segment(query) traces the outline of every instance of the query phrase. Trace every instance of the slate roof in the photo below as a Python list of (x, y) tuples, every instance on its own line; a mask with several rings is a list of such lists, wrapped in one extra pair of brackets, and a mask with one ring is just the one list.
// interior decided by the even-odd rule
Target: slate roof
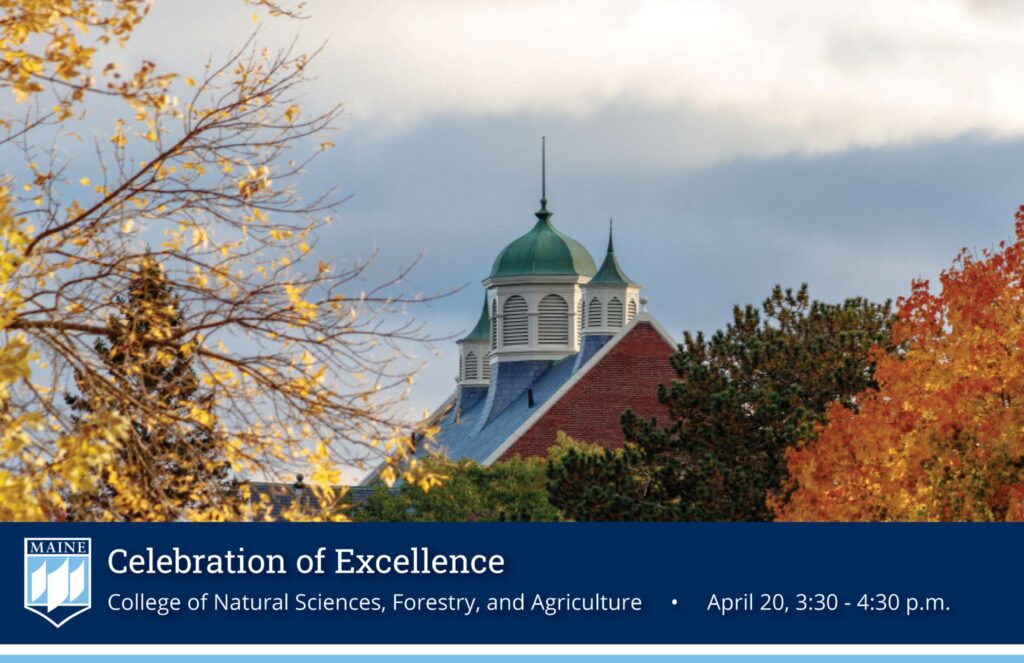
[(571, 378), (577, 355), (573, 354), (552, 364), (531, 386), (534, 401), (533, 406), (529, 407), (529, 398), (526, 390), (522, 393), (484, 427), (480, 427), (480, 420), (484, 414), (486, 399), (480, 399), (466, 411), (459, 414), (456, 408), (451, 408), (440, 422), (440, 431), (436, 436), (432, 449), (444, 451), (450, 459), (466, 458), (482, 464), (504, 442), (533, 414)]
[[(614, 336), (587, 335), (584, 339), (582, 352), (573, 353), (555, 362), (529, 386), (533, 393), (533, 405), (530, 407), (528, 391), (524, 390), (486, 425), (481, 427), (481, 420), (485, 415), (487, 398), (479, 398), (466, 410), (457, 413), (458, 390), (447, 398), (424, 422), (424, 427), (439, 428), (432, 443), (419, 446), (417, 455), (421, 457), (434, 452), (442, 452), (452, 460), (469, 459), (484, 465), (510, 440), (529, 419), (545, 407), (554, 396), (576, 376), (581, 376), (600, 362), (600, 355), (611, 350), (640, 323), (651, 325), (672, 347), (676, 343), (660, 324), (643, 310)], [(365, 476), (360, 487), (372, 487), (377, 481), (379, 468)]]
[[(282, 514), (291, 509), (297, 502), (301, 511), (313, 514), (322, 511), (331, 505), (322, 500), (306, 486), (297, 485), (292, 483), (250, 482), (250, 507), (258, 507), (262, 504), (266, 504), (269, 508), (269, 518), (274, 521), (283, 520)], [(348, 490), (353, 503), (360, 503), (366, 501), (374, 490), (374, 486), (349, 486)]]

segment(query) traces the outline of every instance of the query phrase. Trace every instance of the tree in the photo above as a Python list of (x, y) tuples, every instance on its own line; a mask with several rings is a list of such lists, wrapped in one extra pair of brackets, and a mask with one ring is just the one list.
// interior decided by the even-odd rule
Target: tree
[(363, 504), (351, 504), (350, 516), (356, 521), (397, 522), (536, 521), (561, 521), (560, 513), (549, 502), (546, 489), (546, 460), (537, 457), (525, 459), (517, 457), (485, 467), (468, 460), (452, 461), (436, 455), (426, 462), (432, 472), (444, 479), (441, 484), (428, 490), (411, 483), (404, 483), (393, 491), (380, 484)]
[(21, 309), (21, 294), (12, 287), (12, 275), (18, 267), (21, 248), (29, 241), (22, 229), (23, 220), (16, 217), (10, 208), (10, 191), (0, 187), (0, 329), (4, 332), (0, 340), (0, 520), (47, 520), (59, 515), (56, 507), (61, 501), (60, 490), (89, 491), (96, 489), (94, 478), (98, 470), (111, 459), (111, 449), (128, 430), (128, 420), (116, 412), (98, 410), (93, 412), (72, 431), (59, 431), (49, 439), (49, 448), (41, 452), (35, 439), (47, 420), (38, 408), (16, 404), (14, 390), (31, 379), (32, 363), (38, 358), (24, 333), (8, 332), (10, 323)]
[(559, 432), (559, 441), (564, 446), (558, 462), (549, 463), (546, 468), (549, 500), (569, 519), (580, 521), (602, 521), (643, 520), (640, 501), (645, 495), (645, 477), (637, 473), (640, 466), (637, 445), (628, 442), (622, 449), (609, 449), (570, 438)]
[[(0, 513), (9, 520), (50, 518), (61, 509), (63, 495), (96, 492), (96, 475), (137, 427), (163, 427), (170, 436), (184, 438), (198, 428), (210, 427), (232, 472), (273, 477), (304, 472), (315, 490), (330, 492), (340, 477), (340, 465), (384, 461), (383, 478), (431, 482), (412, 455), (415, 449), (409, 433), (417, 423), (402, 414), (401, 405), (416, 368), (405, 359), (408, 345), (431, 340), (406, 310), (427, 298), (399, 291), (408, 269), (377, 285), (365, 285), (367, 260), (340, 269), (317, 257), (317, 241), (340, 199), (331, 191), (302, 197), (294, 184), (333, 143), (328, 139), (341, 108), (307, 113), (298, 104), (310, 57), (291, 48), (272, 53), (251, 41), (193, 77), (160, 72), (155, 63), (143, 62), (131, 73), (100, 62), (144, 20), (149, 4), (141, 0), (0, 0), (0, 33), (5, 41), (0, 85), (14, 94), (0, 116), (0, 150), (8, 164), (20, 157), (25, 168), (9, 172), (0, 231), (0, 357), (0, 400), (6, 444), (0, 449), (0, 490), (7, 491)], [(181, 318), (172, 329), (156, 323), (132, 348), (161, 347), (189, 359), (206, 400), (184, 412), (167, 413), (158, 402), (137, 400), (109, 378), (109, 363), (95, 342), (109, 333), (106, 323), (151, 247), (169, 288), (180, 300)], [(72, 413), (60, 397), (76, 382), (103, 408)], [(66, 146), (110, 119), (96, 137), (94, 162)], [(195, 494), (192, 517), (227, 517)], [(162, 518), (169, 505), (155, 505), (139, 519)], [(85, 113), (101, 102), (104, 113), (94, 121)], [(124, 358), (128, 366), (145, 361), (142, 356)], [(276, 14), (289, 11), (261, 1)]]
[[(99, 409), (120, 409), (133, 422), (115, 450), (113, 460), (102, 468), (99, 489), (93, 493), (69, 495), (69, 518), (79, 520), (115, 518), (128, 521), (145, 519), (178, 520), (197, 508), (208, 511), (213, 507), (226, 515), (237, 516), (241, 510), (241, 491), (224, 456), (223, 441), (219, 439), (209, 391), (201, 390), (193, 365), (194, 356), (184, 353), (180, 345), (155, 343), (152, 338), (175, 338), (184, 318), (177, 297), (171, 291), (161, 268), (151, 256), (143, 257), (127, 294), (114, 299), (118, 314), (107, 319), (107, 334), (95, 341), (95, 351), (105, 361), (107, 383), (113, 385), (119, 398), (110, 403), (110, 392), (79, 379), (79, 394), (64, 396), (77, 421)], [(130, 403), (151, 403), (164, 415), (164, 419), (143, 425), (144, 416), (134, 416)], [(173, 424), (174, 420), (189, 421), (192, 408), (204, 410), (209, 416), (204, 424), (193, 423), (187, 428)]]
[(702, 334), (685, 333), (683, 344), (671, 360), (680, 379), (659, 388), (658, 400), (668, 408), (670, 423), (667, 428), (626, 411), (621, 418), (627, 442), (622, 450), (571, 451), (551, 473), (552, 502), (574, 520), (767, 520), (773, 515), (767, 505), (767, 495), (778, 488), (786, 470), (784, 450), (810, 435), (831, 402), (848, 409), (857, 408), (857, 394), (874, 387), (874, 359), (868, 353), (876, 343), (889, 349), (890, 305), (854, 298), (837, 305), (811, 301), (805, 285), (795, 292), (776, 286), (759, 311), (752, 306), (734, 309), (733, 322), (707, 340)]
[(788, 452), (790, 496), (773, 504), (780, 520), (1021, 520), (1024, 516), (1024, 263), (1024, 208), (1017, 212), (1016, 240), (976, 255), (962, 250), (950, 269), (942, 273), (940, 293), (931, 293), (928, 281), (914, 281), (911, 294), (899, 302), (898, 320), (893, 328), (893, 341), (905, 345), (905, 352), (895, 356), (874, 350), (879, 390), (860, 394), (856, 411), (832, 407), (816, 438)]

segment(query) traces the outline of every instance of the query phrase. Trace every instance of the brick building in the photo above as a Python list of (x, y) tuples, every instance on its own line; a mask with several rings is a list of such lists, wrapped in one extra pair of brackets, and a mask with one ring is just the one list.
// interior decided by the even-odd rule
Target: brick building
[(620, 415), (627, 407), (646, 417), (666, 415), (665, 409), (657, 402), (657, 385), (670, 383), (676, 376), (668, 360), (677, 344), (649, 314), (638, 284), (627, 276), (616, 258), (611, 230), (604, 258), (599, 268), (586, 248), (554, 227), (543, 187), (535, 226), (500, 252), (483, 284), (485, 290), (480, 318), (470, 334), (459, 341), (458, 388), (432, 415), (432, 423), (439, 428), (435, 446), (453, 459), (469, 458), (484, 465), (518, 454), (524, 456), (545, 455), (560, 431), (580, 440), (612, 447), (623, 445)]

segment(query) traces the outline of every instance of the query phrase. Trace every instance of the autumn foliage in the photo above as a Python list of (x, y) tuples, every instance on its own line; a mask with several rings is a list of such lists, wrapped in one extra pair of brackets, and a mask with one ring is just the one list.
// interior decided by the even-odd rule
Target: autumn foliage
[[(151, 61), (133, 62), (120, 50), (146, 18), (150, 4), (142, 0), (0, 0), (0, 262), (0, 520), (50, 520), (68, 517), (69, 502), (80, 518), (100, 520), (213, 520), (262, 516), (243, 481), (252, 477), (290, 481), (301, 472), (329, 504), (345, 466), (382, 465), (381, 479), (433, 484), (431, 474), (418, 471), (412, 432), (419, 423), (405, 414), (403, 403), (415, 372), (406, 349), (430, 340), (405, 310), (430, 298), (397, 289), (408, 269), (378, 283), (367, 278), (368, 258), (331, 264), (319, 246), (341, 197), (333, 191), (298, 191), (318, 156), (330, 149), (340, 107), (301, 108), (311, 53), (261, 48), (254, 37), (190, 74), (166, 71)], [(201, 475), (243, 480), (242, 490), (212, 495)], [(162, 294), (139, 309), (139, 282), (159, 281)], [(292, 15), (274, 0), (247, 0), (270, 16)], [(94, 150), (78, 148), (90, 136)]]
[(900, 301), (899, 318), (893, 329), (893, 340), (905, 350), (889, 357), (876, 350), (876, 378), (881, 390), (862, 393), (855, 411), (833, 404), (815, 442), (788, 452), (789, 493), (772, 502), (779, 519), (858, 521), (893, 520), (1021, 520), (1024, 516), (1024, 207), (1017, 213), (1016, 240), (977, 255), (964, 251), (941, 277), (941, 292), (932, 293), (926, 280), (914, 282), (911, 295)]

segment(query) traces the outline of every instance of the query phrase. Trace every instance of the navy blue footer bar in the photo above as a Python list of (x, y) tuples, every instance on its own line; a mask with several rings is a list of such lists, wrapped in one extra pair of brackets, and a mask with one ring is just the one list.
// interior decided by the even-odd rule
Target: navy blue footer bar
[(1024, 525), (940, 524), (269, 524), (0, 524), (1, 643), (163, 643), (502, 644), (592, 643), (701, 644), (861, 644), (1024, 643), (1024, 575), (1020, 571), (1024, 539)]

